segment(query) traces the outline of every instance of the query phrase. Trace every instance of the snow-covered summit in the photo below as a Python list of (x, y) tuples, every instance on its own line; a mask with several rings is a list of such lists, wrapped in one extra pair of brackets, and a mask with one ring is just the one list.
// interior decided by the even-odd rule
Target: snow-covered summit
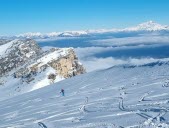
[(165, 25), (162, 25), (157, 23), (153, 21), (147, 21), (149, 22), (142, 23), (135, 27), (130, 27), (123, 30), (130, 31), (143, 31), (141, 30), (146, 31), (156, 31), (165, 30), (169, 30), (169, 26)]
[(83, 36), (89, 34), (85, 31), (66, 31), (64, 32), (59, 34), (58, 36), (61, 36), (66, 37), (66, 36), (70, 37)]

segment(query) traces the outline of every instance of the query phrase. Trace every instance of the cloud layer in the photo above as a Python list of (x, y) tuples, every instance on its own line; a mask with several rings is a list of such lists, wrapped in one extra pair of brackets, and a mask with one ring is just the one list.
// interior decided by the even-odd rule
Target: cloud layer
[[(155, 56), (155, 58), (154, 58), (150, 56), (149, 58), (148, 55), (143, 56), (145, 57), (137, 56), (133, 55), (131, 58), (131, 56), (121, 57), (112, 57), (115, 55), (111, 54), (105, 57), (104, 53), (107, 52), (112, 51), (110, 52), (114, 51), (118, 52), (119, 50), (121, 51), (125, 51), (123, 50), (129, 49), (130, 51), (129, 47), (116, 48), (108, 47), (89, 47), (87, 48), (76, 48), (75, 50), (80, 60), (84, 65), (88, 72), (90, 72), (96, 70), (105, 69), (110, 67), (115, 66), (126, 64), (135, 65), (142, 65), (154, 62), (161, 61), (169, 61), (169, 59), (166, 57), (167, 58), (161, 57), (162, 58)], [(132, 50), (136, 50), (137, 47), (133, 48), (132, 49)], [(100, 56), (95, 56), (98, 54), (100, 54)], [(141, 55), (145, 53), (140, 53)], [(124, 54), (126, 53), (122, 53), (120, 54)], [(159, 49), (158, 46), (157, 49)]]
[(87, 37), (71, 38), (59, 38), (55, 40), (49, 41), (42, 40), (44, 41), (39, 43), (41, 46), (45, 46), (44, 49), (48, 49), (52, 47), (73, 47), (80, 60), (86, 68), (88, 72), (96, 70), (103, 69), (123, 64), (126, 64), (141, 65), (153, 62), (160, 61), (168, 61), (169, 55), (169, 37), (167, 32), (162, 33), (156, 32), (151, 32), (147, 33), (121, 33), (114, 35), (111, 34)]

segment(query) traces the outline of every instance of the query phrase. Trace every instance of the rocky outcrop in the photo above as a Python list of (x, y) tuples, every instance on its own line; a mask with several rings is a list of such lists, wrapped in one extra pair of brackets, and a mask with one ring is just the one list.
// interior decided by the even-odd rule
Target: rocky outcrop
[[(1, 52), (0, 65), (0, 78), (3, 76), (7, 74), (9, 75), (13, 75), (14, 78), (19, 78), (23, 82), (29, 83), (34, 81), (35, 82), (39, 81), (42, 79), (40, 78), (52, 80), (52, 83), (54, 83), (58, 77), (67, 78), (68, 78), (81, 74), (85, 73), (85, 70), (81, 63), (79, 62), (77, 57), (75, 54), (74, 50), (71, 48), (54, 48), (48, 51), (42, 51), (42, 49), (37, 45), (35, 41), (31, 40), (14, 40), (0, 46), (5, 48), (4, 53)], [(48, 74), (48, 76), (45, 75)]]
[(16, 77), (27, 77), (33, 74), (33, 73), (35, 74), (40, 73), (45, 71), (49, 68), (53, 68), (56, 72), (54, 73), (50, 73), (49, 77), (48, 75), (49, 78), (51, 74), (57, 76), (57, 75), (61, 76), (65, 78), (69, 78), (77, 75), (85, 73), (85, 70), (83, 66), (78, 60), (77, 55), (76, 57), (74, 50), (71, 48), (67, 49), (63, 49), (55, 48), (57, 49), (52, 49), (46, 53), (40, 58), (35, 61), (37, 62), (35, 62), (30, 65), (26, 67), (22, 68), (15, 72)]
[(47, 63), (56, 70), (58, 74), (64, 77), (65, 78), (67, 78), (81, 74), (82, 74), (86, 71), (85, 70), (82, 65), (82, 64), (78, 62), (78, 59), (73, 50), (74, 49), (69, 49), (68, 52), (69, 53), (65, 56), (58, 58), (60, 59), (52, 60), (51, 62)]

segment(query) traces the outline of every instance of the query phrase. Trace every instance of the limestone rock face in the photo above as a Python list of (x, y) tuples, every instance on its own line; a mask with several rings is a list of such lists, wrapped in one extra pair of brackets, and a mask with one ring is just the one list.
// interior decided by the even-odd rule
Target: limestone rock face
[(52, 67), (57, 70), (57, 73), (65, 78), (67, 78), (81, 74), (85, 73), (85, 69), (83, 68), (82, 64), (78, 62), (78, 58), (76, 56), (74, 51), (72, 50), (74, 49), (70, 49), (69, 48), (68, 53), (67, 55), (55, 60), (50, 61), (52, 62), (47, 63)]

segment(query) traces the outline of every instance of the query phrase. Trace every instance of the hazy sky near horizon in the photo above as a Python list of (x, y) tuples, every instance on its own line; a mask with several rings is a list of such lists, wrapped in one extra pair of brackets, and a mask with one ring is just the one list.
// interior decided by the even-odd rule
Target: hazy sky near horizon
[(135, 25), (150, 20), (152, 20), (162, 24), (169, 24), (169, 19), (168, 15), (169, 11), (169, 0), (0, 0), (0, 35), (13, 35), (28, 32), (40, 32), (44, 33), (56, 31), (76, 30), (80, 30), (110, 28), (122, 28)]

